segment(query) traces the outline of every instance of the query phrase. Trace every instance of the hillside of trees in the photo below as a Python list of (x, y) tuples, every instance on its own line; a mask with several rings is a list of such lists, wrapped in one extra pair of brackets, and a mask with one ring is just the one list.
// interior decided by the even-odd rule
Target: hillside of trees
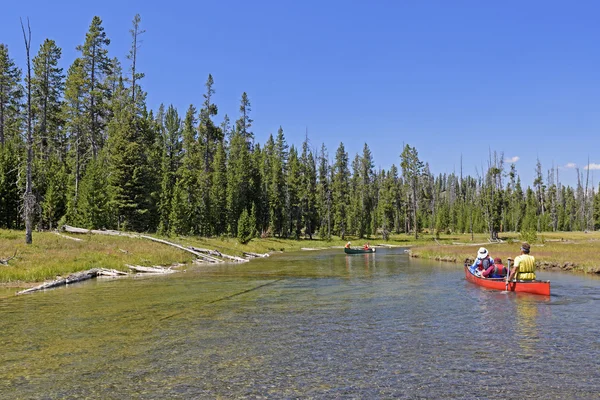
[(156, 232), (169, 235), (236, 236), (245, 241), (256, 235), (281, 237), (384, 236), (394, 233), (487, 232), (493, 238), (503, 231), (516, 231), (529, 235), (545, 231), (593, 230), (600, 228), (600, 193), (589, 182), (589, 171), (578, 171), (577, 187), (561, 185), (557, 169), (544, 170), (538, 160), (534, 182), (522, 183), (514, 165), (505, 165), (502, 154), (490, 153), (486, 170), (476, 177), (453, 173), (435, 175), (410, 144), (398, 149), (399, 163), (386, 170), (376, 170), (368, 144), (351, 159), (342, 142), (331, 157), (325, 145), (314, 147), (307, 138), (300, 145), (288, 144), (282, 127), (263, 144), (254, 141), (250, 96), (242, 92), (237, 116), (220, 116), (213, 100), (216, 85), (211, 75), (207, 77), (202, 103), (182, 110), (163, 104), (156, 110), (147, 110), (142, 69), (136, 62), (142, 30), (140, 17), (136, 14), (131, 27), (131, 48), (125, 66), (109, 53), (110, 42), (99, 17), (94, 17), (78, 49), (79, 57), (65, 70), (61, 65), (61, 47), (47, 38), (32, 57), (30, 80), (14, 62), (6, 45), (0, 43), (0, 228), (23, 229), (26, 189), (28, 116), (31, 117), (33, 224), (38, 229), (54, 229), (65, 223), (82, 227)]

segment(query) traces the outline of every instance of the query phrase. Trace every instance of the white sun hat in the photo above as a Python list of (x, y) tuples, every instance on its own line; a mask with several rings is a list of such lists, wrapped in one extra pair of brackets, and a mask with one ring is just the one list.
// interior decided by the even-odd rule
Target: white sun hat
[(478, 255), (476, 256), (480, 259), (483, 259), (487, 257), (488, 256), (488, 252), (486, 248), (482, 247), (478, 250)]

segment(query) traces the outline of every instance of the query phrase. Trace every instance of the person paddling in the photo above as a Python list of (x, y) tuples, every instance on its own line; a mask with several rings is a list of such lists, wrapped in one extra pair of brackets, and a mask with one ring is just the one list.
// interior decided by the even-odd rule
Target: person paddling
[(524, 242), (521, 246), (520, 251), (520, 255), (516, 257), (514, 261), (514, 265), (510, 272), (508, 279), (510, 281), (514, 279), (521, 280), (536, 280), (535, 267), (535, 258), (529, 254), (530, 252), (530, 243)]

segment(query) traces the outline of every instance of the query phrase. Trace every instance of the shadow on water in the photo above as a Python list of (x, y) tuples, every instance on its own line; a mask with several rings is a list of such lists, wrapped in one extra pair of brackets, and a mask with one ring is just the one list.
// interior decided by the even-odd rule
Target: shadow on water
[(0, 398), (345, 398), (596, 398), (600, 388), (597, 360), (600, 355), (598, 291), (600, 280), (561, 274), (541, 274), (552, 280), (552, 297), (489, 291), (465, 281), (462, 269), (453, 264), (409, 259), (401, 249), (380, 249), (374, 254), (345, 256), (340, 250), (283, 254), (241, 265), (199, 266), (181, 274), (141, 279), (98, 280), (37, 294), (0, 300), (0, 331), (4, 337), (0, 361)]

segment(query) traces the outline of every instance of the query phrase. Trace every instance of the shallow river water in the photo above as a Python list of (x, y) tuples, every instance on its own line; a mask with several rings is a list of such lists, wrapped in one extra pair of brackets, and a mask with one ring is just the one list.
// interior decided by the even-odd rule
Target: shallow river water
[(411, 259), (400, 249), (378, 249), (376, 254), (347, 256), (339, 250), (282, 254), (240, 265), (198, 266), (179, 274), (138, 278), (100, 279), (25, 296), (0, 296), (0, 399), (98, 398), (102, 399), (237, 398), (346, 398), (369, 399), (403, 398), (600, 399), (600, 278), (542, 271), (539, 278), (552, 280), (552, 297), (489, 291), (465, 281), (461, 266)]

